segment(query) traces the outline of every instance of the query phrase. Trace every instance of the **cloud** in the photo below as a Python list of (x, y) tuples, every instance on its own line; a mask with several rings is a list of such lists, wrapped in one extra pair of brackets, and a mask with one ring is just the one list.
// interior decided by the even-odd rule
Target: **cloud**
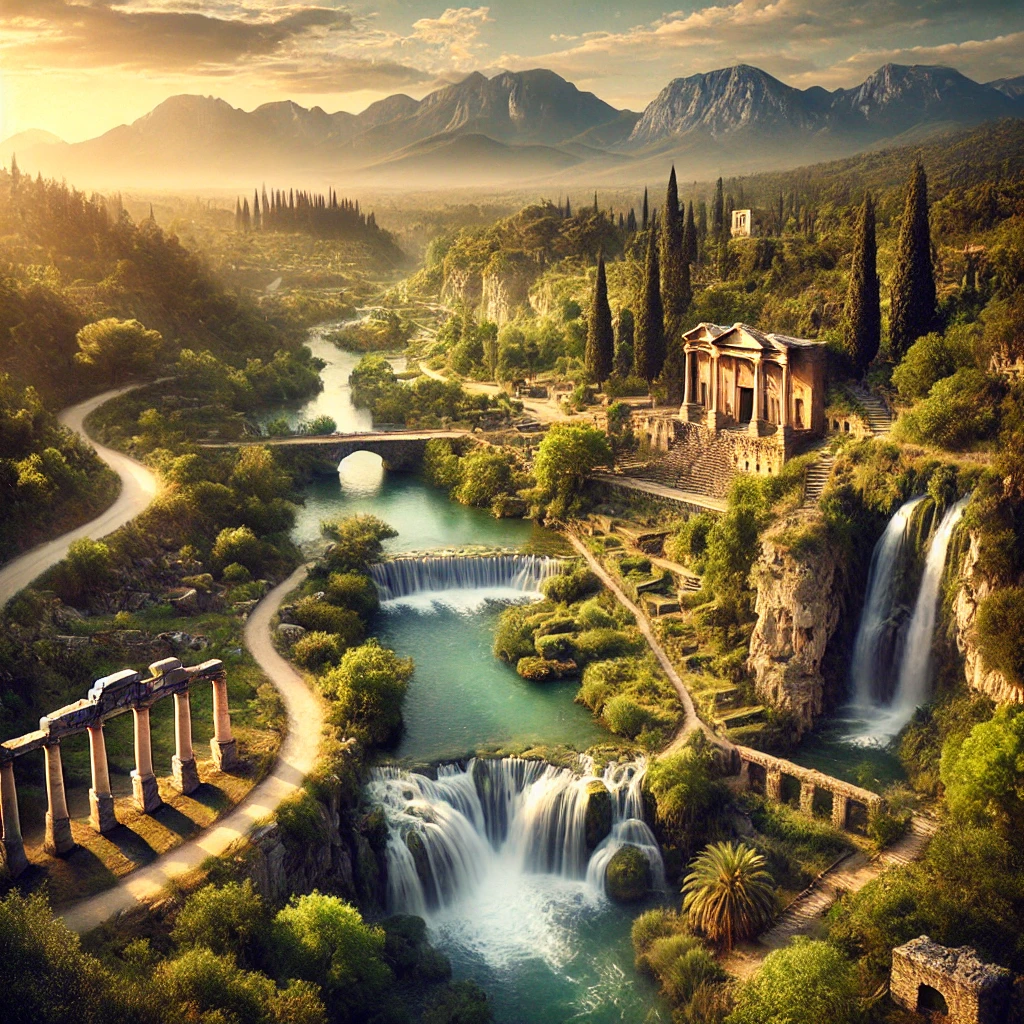
[(0, 33), (6, 67), (132, 67), (160, 73), (216, 70), (248, 59), (269, 56), (298, 39), (350, 31), (353, 17), (347, 10), (321, 6), (293, 6), (275, 11), (257, 7), (236, 8), (247, 13), (248, 17), (225, 17), (165, 6), (142, 9), (102, 2), (86, 5), (57, 0), (4, 0), (0, 13)]
[(433, 48), (450, 61), (460, 65), (475, 58), (483, 44), (479, 42), (482, 27), (492, 22), (489, 7), (467, 8), (467, 7), (447, 9), (436, 18), (421, 18), (414, 22), (407, 42), (415, 41)]

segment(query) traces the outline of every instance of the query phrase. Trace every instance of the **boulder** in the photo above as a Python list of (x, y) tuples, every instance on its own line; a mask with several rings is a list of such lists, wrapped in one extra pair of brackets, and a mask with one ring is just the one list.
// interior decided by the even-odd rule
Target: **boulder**
[(177, 614), (185, 616), (192, 616), (197, 614), (201, 611), (198, 592), (194, 588), (190, 588), (181, 595), (170, 599), (170, 604)]
[(613, 813), (611, 795), (604, 783), (599, 779), (593, 779), (587, 786), (588, 800), (585, 815), (585, 836), (588, 850), (593, 851), (611, 832), (613, 820)]
[(650, 865), (646, 856), (638, 847), (628, 844), (621, 847), (613, 856), (608, 864), (605, 881), (606, 894), (612, 899), (621, 903), (635, 903), (644, 898), (651, 888), (652, 880)]
[(306, 634), (306, 629), (294, 623), (282, 623), (277, 626), (276, 632), (281, 639), (290, 646), (295, 644), (300, 638)]

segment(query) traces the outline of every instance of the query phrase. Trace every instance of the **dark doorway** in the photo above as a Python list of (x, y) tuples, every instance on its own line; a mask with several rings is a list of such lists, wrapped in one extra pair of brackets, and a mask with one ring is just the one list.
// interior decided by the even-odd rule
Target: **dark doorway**
[(795, 426), (799, 429), (803, 429), (805, 425), (804, 422), (804, 404), (802, 399), (795, 399)]
[(747, 388), (741, 387), (739, 390), (739, 410), (738, 423), (749, 423), (752, 419), (754, 399), (754, 393), (753, 388)]
[(918, 1013), (936, 1013), (948, 1016), (948, 1007), (945, 999), (939, 991), (929, 985), (920, 984), (918, 993), (917, 1008)]
[(707, 382), (702, 382), (700, 386), (700, 399), (701, 403), (706, 409), (708, 404), (707, 395)]

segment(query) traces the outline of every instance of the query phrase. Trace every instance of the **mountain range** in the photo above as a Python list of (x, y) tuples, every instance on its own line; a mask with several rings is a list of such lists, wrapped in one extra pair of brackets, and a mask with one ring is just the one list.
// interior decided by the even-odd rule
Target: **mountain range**
[(1024, 76), (981, 84), (948, 67), (885, 65), (853, 89), (793, 88), (754, 66), (742, 65), (672, 80), (641, 113), (618, 109), (546, 69), (501, 73), (489, 79), (478, 72), (417, 100), (400, 94), (378, 101), (359, 114), (308, 109), (290, 101), (268, 103), (248, 113), (216, 98), (191, 95), (173, 96), (139, 119), (84, 142), (68, 144), (42, 132), (26, 132), (1, 144), (0, 152), (16, 150), (21, 169), (102, 186), (194, 187), (239, 186), (300, 175), (351, 182), (424, 187), (552, 181), (570, 174), (576, 180), (631, 182), (663, 173), (667, 157), (685, 162), (687, 178), (762, 170), (842, 156), (881, 144), (906, 143), (953, 126), (1024, 116)]

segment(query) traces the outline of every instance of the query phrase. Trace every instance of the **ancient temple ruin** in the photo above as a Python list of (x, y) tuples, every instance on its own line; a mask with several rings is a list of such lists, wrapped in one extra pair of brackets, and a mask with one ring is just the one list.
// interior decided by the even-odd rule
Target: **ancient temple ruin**
[(934, 942), (927, 936), (921, 936), (893, 950), (890, 990), (892, 999), (897, 1005), (914, 1012), (939, 1015), (950, 1024), (1002, 1024), (1006, 1019), (1012, 989), (1012, 975), (1007, 969), (982, 962), (971, 947), (949, 948)]
[(44, 848), (51, 854), (63, 855), (75, 848), (65, 793), (60, 744), (63, 739), (86, 731), (89, 735), (91, 768), (90, 823), (95, 832), (106, 833), (117, 826), (103, 731), (105, 721), (130, 711), (134, 719), (135, 770), (131, 772), (134, 801), (142, 813), (153, 813), (162, 803), (154, 770), (150, 732), (150, 708), (160, 700), (173, 696), (175, 707), (175, 753), (172, 759), (172, 784), (184, 795), (195, 791), (200, 784), (193, 747), (189, 688), (192, 683), (206, 680), (212, 684), (214, 733), (210, 751), (217, 770), (226, 770), (237, 764), (237, 748), (231, 729), (226, 676), (222, 662), (214, 659), (186, 669), (177, 658), (168, 658), (150, 665), (148, 679), (129, 669), (95, 681), (87, 697), (40, 718), (40, 729), (0, 744), (0, 824), (2, 831), (3, 862), (11, 875), (18, 876), (28, 865), (21, 831), (15, 775), (15, 759), (43, 748), (47, 797)]

